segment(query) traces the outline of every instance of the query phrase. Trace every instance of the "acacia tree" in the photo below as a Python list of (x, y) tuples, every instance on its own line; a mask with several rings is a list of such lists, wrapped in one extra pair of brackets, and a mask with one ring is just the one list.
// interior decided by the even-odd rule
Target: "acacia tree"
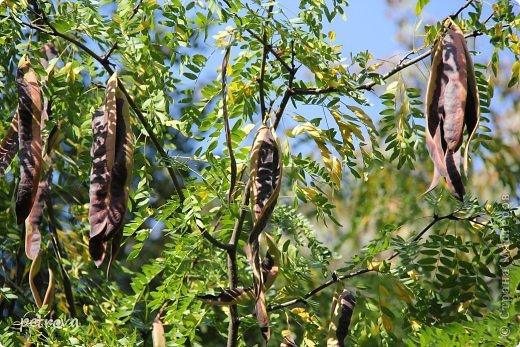
[[(262, 344), (268, 326), (271, 346), (292, 339), (299, 345), (322, 346), (333, 334), (329, 329), (348, 330), (347, 345), (515, 345), (520, 339), (518, 328), (519, 240), (517, 213), (519, 165), (518, 86), (520, 44), (517, 35), (520, 17), (513, 1), (462, 1), (456, 13), (446, 13), (470, 43), (468, 53), (474, 61), (474, 81), (480, 102), (480, 125), (469, 149), (471, 158), (462, 202), (450, 195), (444, 184), (424, 196), (434, 168), (426, 146), (424, 104), (431, 49), (446, 36), (445, 17), (415, 27), (423, 40), (395, 60), (377, 60), (369, 51), (349, 52), (335, 43), (336, 32), (324, 32), (324, 25), (350, 14), (347, 1), (302, 0), (297, 4), (254, 1), (137, 1), (108, 2), (2, 1), (0, 11), (2, 137), (10, 140), (2, 142), (0, 220), (4, 231), (0, 234), (2, 344), (8, 346), (27, 341), (42, 345), (162, 345), (164, 339), (170, 345), (232, 346)], [(133, 166), (123, 163), (129, 172), (126, 219), (108, 241), (122, 249), (112, 254), (110, 269), (92, 254), (92, 190), (99, 136), (92, 124), (111, 111), (125, 126)], [(41, 170), (27, 170), (28, 147), (20, 140), (28, 131), (45, 146)], [(39, 127), (25, 128), (23, 100), (29, 98), (48, 115), (40, 134)], [(22, 214), (20, 187), (32, 186), (36, 193), (38, 177), (47, 192)], [(354, 295), (341, 295), (349, 317), (330, 316), (332, 300), (347, 287)], [(77, 318), (78, 324), (21, 325), (33, 316), (59, 319)], [(41, 103), (26, 92), (35, 78), (41, 92)], [(126, 182), (113, 173), (114, 192), (121, 192)], [(256, 183), (261, 176), (271, 185), (266, 196)], [(417, 19), (429, 1), (420, 0), (415, 5)], [(267, 251), (257, 243), (257, 234), (266, 235)], [(123, 148), (118, 130), (114, 147)], [(233, 305), (212, 305), (229, 299)], [(491, 54), (479, 54), (481, 45)], [(367, 50), (378, 43), (367, 41)]]

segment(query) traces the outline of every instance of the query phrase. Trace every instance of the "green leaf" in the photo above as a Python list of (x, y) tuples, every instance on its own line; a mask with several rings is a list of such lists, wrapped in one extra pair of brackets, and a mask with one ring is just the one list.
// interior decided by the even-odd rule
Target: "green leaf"
[(420, 16), (419, 15), (422, 11), (424, 7), (428, 4), (430, 0), (418, 0), (416, 5), (416, 9), (415, 12), (416, 16)]

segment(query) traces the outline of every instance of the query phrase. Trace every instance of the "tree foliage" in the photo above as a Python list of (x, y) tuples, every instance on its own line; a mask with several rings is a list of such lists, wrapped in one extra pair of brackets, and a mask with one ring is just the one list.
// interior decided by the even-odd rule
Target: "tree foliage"
[[(40, 222), (41, 250), (33, 261), (25, 256), (25, 235), (35, 229), (17, 223), (15, 209), (23, 157), (15, 157), (0, 178), (0, 316), (1, 345), (16, 346), (27, 341), (40, 345), (161, 346), (162, 330), (168, 346), (247, 346), (264, 343), (255, 316), (255, 299), (233, 306), (211, 306), (200, 296), (218, 295), (226, 289), (251, 288), (256, 271), (254, 293), (262, 292), (263, 264), (248, 261), (246, 246), (255, 242), (247, 240), (257, 221), (252, 210), (250, 172), (254, 136), (264, 123), (278, 136), (282, 177), (276, 185), (272, 214), (261, 221), (280, 251), (277, 279), (264, 289), (272, 346), (291, 339), (301, 346), (325, 346), (332, 321), (350, 321), (346, 344), (363, 346), (494, 345), (513, 346), (519, 342), (520, 283), (518, 214), (520, 145), (519, 102), (520, 11), (513, 0), (460, 0), (455, 12), (433, 20), (421, 17), (430, 1), (387, 2), (401, 25), (403, 52), (396, 58), (375, 57), (369, 52), (378, 42), (366, 42), (367, 51), (353, 52), (335, 42), (341, 33), (327, 30), (330, 25), (364, 13), (351, 13), (345, 0), (284, 2), (225, 0), (191, 1), (166, 0), (74, 1), (0, 1), (0, 137), (11, 136), (11, 121), (19, 105), (17, 73), (20, 60), (29, 58), (39, 82), (48, 119), (40, 133), (49, 155), (48, 189)], [(480, 124), (469, 149), (471, 161), (464, 182), (466, 193), (462, 202), (451, 196), (443, 183), (425, 196), (433, 167), (426, 148), (424, 107), (430, 53), (448, 15), (459, 26), (468, 43), (480, 105)], [(133, 142), (133, 164), (127, 210), (120, 242), (118, 259), (98, 269), (89, 253), (89, 195), (93, 140), (92, 117), (105, 101), (109, 79), (117, 70), (119, 95), (128, 101)], [(350, 319), (331, 315), (331, 302), (347, 294)], [(26, 318), (75, 319), (78, 324), (28, 324)], [(49, 42), (56, 48), (54, 57), (42, 48)], [(418, 22), (412, 33), (406, 25), (412, 20)]]

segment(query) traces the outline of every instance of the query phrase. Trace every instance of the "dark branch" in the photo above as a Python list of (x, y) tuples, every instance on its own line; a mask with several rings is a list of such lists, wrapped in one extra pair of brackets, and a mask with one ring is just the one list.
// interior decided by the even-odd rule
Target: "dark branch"
[(473, 2), (473, 0), (467, 0), (467, 2), (453, 14), (450, 16), (452, 19), (456, 18), (459, 14)]
[[(260, 95), (260, 99), (261, 117), (263, 123), (267, 116), (266, 112), (265, 93), (265, 89), (264, 82), (267, 57), (269, 50), (267, 46), (263, 44), (263, 49), (262, 53), (260, 71), (259, 83)], [(271, 18), (273, 9), (273, 4), (268, 9), (268, 18)], [(263, 38), (263, 42), (267, 42), (267, 31), (264, 27)]]
[[(246, 208), (248, 204), (250, 196), (250, 186), (251, 182), (249, 179), (246, 185), (245, 185), (240, 206), (240, 210), (238, 219), (235, 222), (229, 244), (232, 248), (227, 250), (227, 262), (229, 282), (229, 288), (234, 290), (238, 285), (238, 269), (236, 259), (237, 246), (243, 226), (243, 223), (247, 212)], [(238, 330), (240, 321), (236, 305), (231, 305), (229, 314), (228, 335), (227, 347), (235, 347), (238, 343)]]
[[(103, 57), (103, 60), (107, 62), (108, 62), (108, 60), (112, 54), (117, 48), (117, 42), (114, 42), (110, 49), (108, 51)], [(142, 0), (138, 0), (136, 4), (133, 9), (131, 16), (129, 17), (127, 21), (129, 22), (130, 21), (134, 18), (138, 11), (142, 3)]]
[(282, 117), (286, 107), (290, 99), (295, 93), (293, 87), (293, 83), (296, 73), (298, 69), (295, 66), (294, 60), (295, 62), (294, 42), (291, 43), (291, 56), (292, 54), (291, 63), (291, 68), (289, 73), (288, 86), (285, 92), (279, 107), (278, 111), (276, 112), (274, 125), (274, 129), (278, 129), (277, 128)]

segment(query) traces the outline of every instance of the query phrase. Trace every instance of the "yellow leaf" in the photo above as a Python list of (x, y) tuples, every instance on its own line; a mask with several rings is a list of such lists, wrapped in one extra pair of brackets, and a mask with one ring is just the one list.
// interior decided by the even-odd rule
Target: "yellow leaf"
[(375, 130), (375, 126), (372, 120), (361, 108), (354, 106), (348, 106), (347, 104), (347, 108), (351, 111), (355, 113), (355, 114), (365, 126), (369, 127), (374, 130)]
[(240, 129), (247, 135), (255, 128), (255, 124), (247, 124)]
[(379, 62), (377, 63), (376, 63), (372, 65), (367, 68), (368, 71), (373, 71), (377, 69), (385, 63), (383, 62)]
[(382, 316), (382, 320), (383, 326), (384, 327), (386, 331), (391, 332), (393, 330), (393, 326), (391, 322), (391, 320), (388, 316), (383, 314)]
[(367, 265), (368, 270), (373, 271), (378, 271), (381, 264), (381, 261), (372, 261)]
[(410, 322), (412, 329), (412, 330), (417, 331), (421, 330), (422, 326), (419, 321), (415, 320), (411, 320)]
[(338, 188), (341, 186), (342, 172), (342, 168), (341, 163), (339, 159), (335, 157), (332, 157), (332, 163), (331, 178)]
[(318, 193), (315, 188), (305, 187), (301, 187), (300, 190), (302, 191), (306, 198), (307, 199), (312, 201), (314, 198)]
[(459, 305), (458, 310), (459, 313), (465, 311), (470, 306), (471, 302), (470, 300), (464, 302)]
[(328, 34), (328, 36), (331, 42), (334, 42), (335, 41), (336, 35), (334, 31), (329, 31)]
[(405, 302), (410, 303), (412, 302), (412, 298), (409, 292), (405, 286), (402, 283), (398, 282), (397, 281), (397, 285), (394, 287), (394, 291), (398, 299)]
[[(379, 285), (379, 292), (383, 295), (387, 297), (390, 297), (390, 293), (389, 292), (386, 288), (385, 286), (381, 285)], [(382, 307), (384, 303), (383, 301), (382, 305)]]
[(418, 279), (417, 274), (417, 272), (415, 270), (411, 270), (407, 272), (408, 276), (414, 280), (417, 280)]

